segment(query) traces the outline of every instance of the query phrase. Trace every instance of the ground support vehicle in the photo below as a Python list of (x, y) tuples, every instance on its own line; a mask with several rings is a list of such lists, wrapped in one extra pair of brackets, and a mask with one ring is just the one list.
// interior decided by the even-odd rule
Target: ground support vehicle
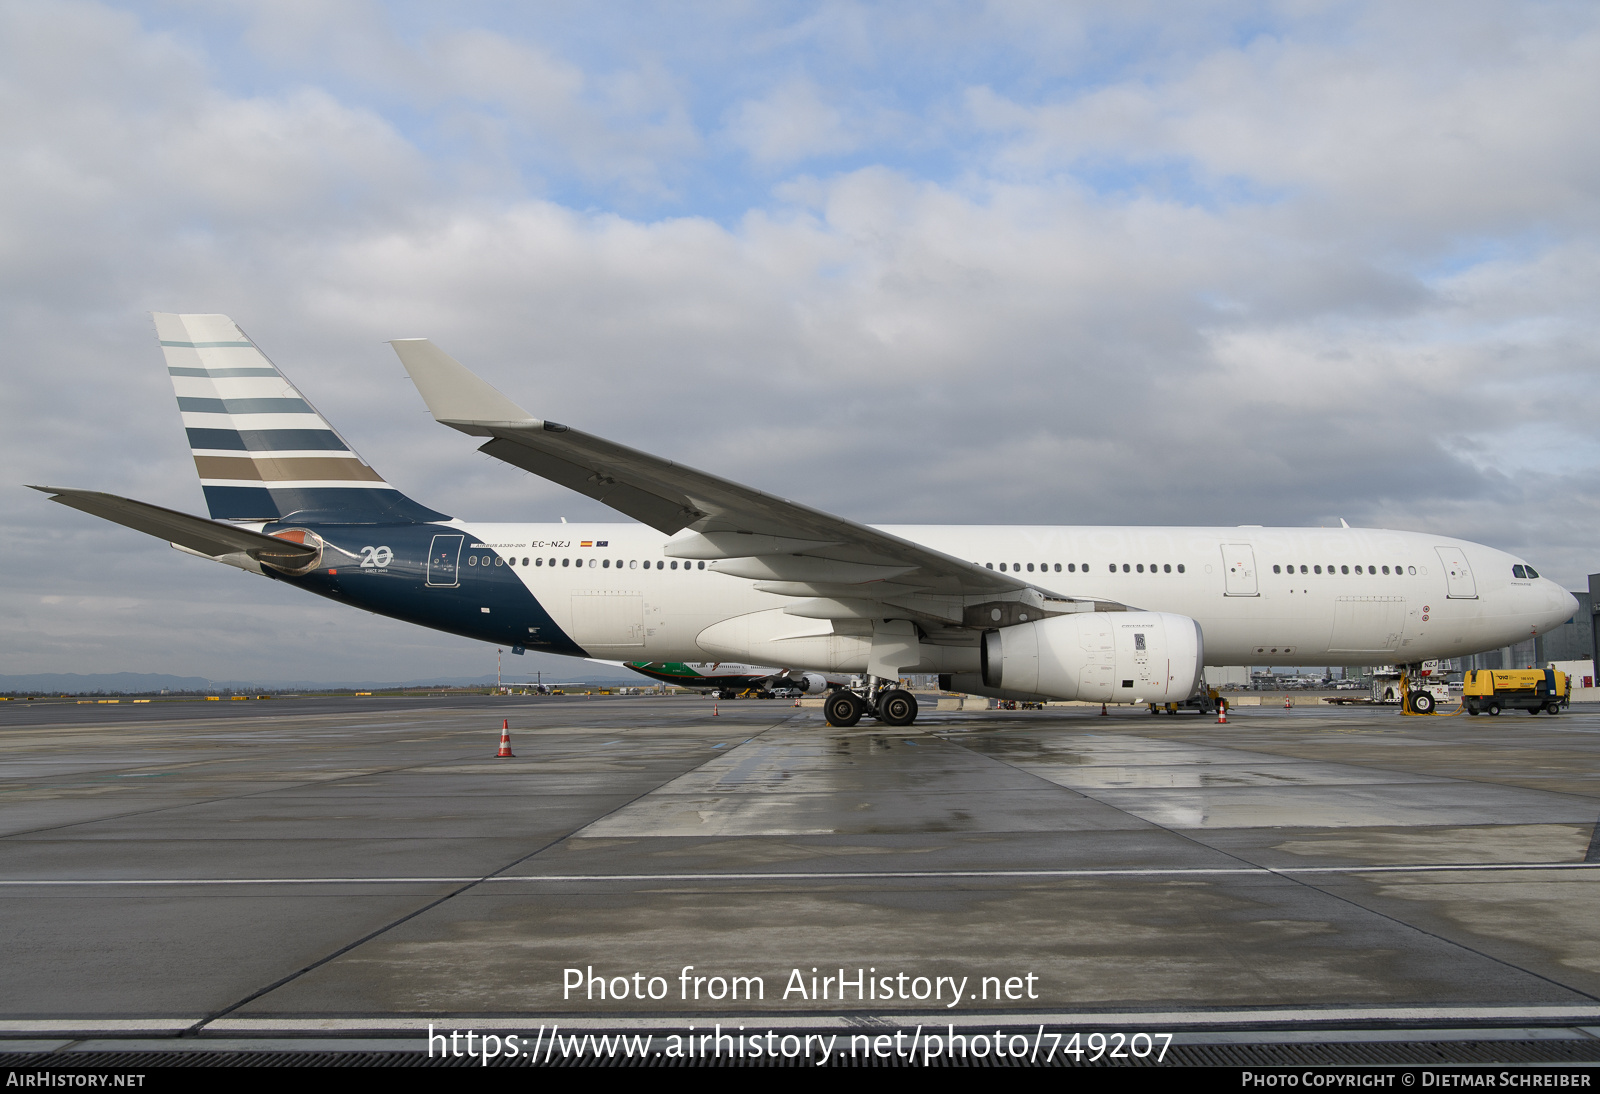
[(1208, 688), (1202, 694), (1180, 702), (1158, 703), (1149, 704), (1149, 711), (1153, 714), (1163, 713), (1176, 714), (1183, 710), (1209, 716), (1217, 714), (1219, 694), (1217, 688)]
[(1564, 673), (1553, 669), (1529, 670), (1472, 670), (1465, 674), (1463, 704), (1469, 715), (1484, 713), (1497, 716), (1503, 709), (1522, 709), (1535, 714), (1542, 710), (1552, 715), (1557, 714), (1570, 705), (1569, 677)]

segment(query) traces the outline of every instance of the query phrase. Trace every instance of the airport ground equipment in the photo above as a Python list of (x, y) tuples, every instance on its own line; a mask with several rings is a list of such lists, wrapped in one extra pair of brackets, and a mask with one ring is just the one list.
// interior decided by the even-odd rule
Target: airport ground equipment
[(1219, 692), (1217, 688), (1211, 687), (1206, 689), (1198, 695), (1181, 701), (1149, 704), (1149, 711), (1153, 714), (1163, 713), (1174, 714), (1184, 711), (1188, 711), (1208, 716), (1217, 712), (1219, 708)]
[(1569, 677), (1563, 672), (1552, 669), (1530, 670), (1473, 670), (1465, 674), (1463, 704), (1470, 715), (1485, 713), (1496, 715), (1507, 709), (1522, 709), (1535, 714), (1542, 710), (1552, 715), (1557, 714), (1570, 705)]

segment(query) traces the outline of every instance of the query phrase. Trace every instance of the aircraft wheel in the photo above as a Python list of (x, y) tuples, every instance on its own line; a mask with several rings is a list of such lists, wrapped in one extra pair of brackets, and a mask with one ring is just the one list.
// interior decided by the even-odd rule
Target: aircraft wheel
[(825, 719), (830, 726), (845, 728), (856, 726), (864, 712), (864, 705), (853, 693), (841, 690), (830, 694), (824, 703)]
[(891, 726), (909, 726), (915, 721), (918, 711), (917, 701), (910, 693), (900, 689), (894, 689), (885, 693), (879, 700), (878, 711), (881, 720)]
[(1501, 709), (1497, 702), (1490, 702), (1486, 707), (1487, 713), (1492, 716), (1498, 716)]
[(1412, 708), (1415, 713), (1422, 714), (1432, 714), (1435, 704), (1433, 696), (1427, 692), (1417, 692), (1412, 694)]

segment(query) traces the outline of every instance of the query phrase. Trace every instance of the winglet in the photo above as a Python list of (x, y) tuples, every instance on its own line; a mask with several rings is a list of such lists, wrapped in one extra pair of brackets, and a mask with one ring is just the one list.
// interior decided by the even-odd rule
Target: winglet
[(463, 427), (476, 424), (529, 424), (538, 420), (425, 338), (413, 339), (395, 339), (390, 342), (436, 420), (473, 434), (488, 435), (486, 430)]

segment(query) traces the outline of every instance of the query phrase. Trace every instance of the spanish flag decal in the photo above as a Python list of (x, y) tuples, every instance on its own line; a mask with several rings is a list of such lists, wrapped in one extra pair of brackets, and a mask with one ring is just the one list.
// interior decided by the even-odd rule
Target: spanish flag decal
[(581, 541), (580, 546), (585, 547), (593, 547), (593, 541)]

